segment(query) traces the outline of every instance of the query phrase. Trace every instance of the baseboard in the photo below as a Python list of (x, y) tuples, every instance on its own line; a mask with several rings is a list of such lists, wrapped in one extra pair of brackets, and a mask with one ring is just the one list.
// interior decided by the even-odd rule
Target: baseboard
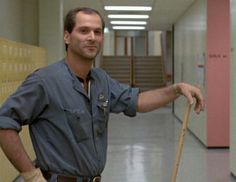
[[(194, 131), (192, 131), (188, 128), (187, 127), (188, 132), (193, 136), (195, 137), (193, 138), (197, 138), (196, 139), (201, 145), (207, 149), (229, 149), (229, 146), (208, 146), (199, 139), (199, 137), (195, 136), (197, 135), (192, 132)], [(181, 123), (182, 123), (182, 120), (174, 113), (173, 112), (174, 117)]]

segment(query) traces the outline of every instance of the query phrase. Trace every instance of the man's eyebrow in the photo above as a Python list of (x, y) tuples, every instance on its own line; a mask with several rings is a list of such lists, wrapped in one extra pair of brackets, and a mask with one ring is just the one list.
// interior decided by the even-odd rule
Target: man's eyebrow
[(102, 30), (102, 27), (96, 27), (84, 26), (79, 26), (76, 28), (85, 28), (94, 29), (98, 29)]

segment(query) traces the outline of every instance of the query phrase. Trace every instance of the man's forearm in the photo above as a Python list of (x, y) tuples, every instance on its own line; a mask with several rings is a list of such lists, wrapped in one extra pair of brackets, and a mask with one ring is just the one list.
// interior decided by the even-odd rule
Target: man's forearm
[(163, 106), (176, 99), (178, 96), (176, 88), (173, 85), (162, 88), (148, 91), (147, 91), (140, 93), (138, 99), (138, 112), (148, 112), (159, 108)]
[(0, 146), (1, 146), (3, 151), (9, 160), (19, 172), (25, 172), (33, 170), (35, 168), (25, 150), (23, 146), (20, 138), (17, 132), (18, 131), (7, 129), (4, 129), (0, 130)]

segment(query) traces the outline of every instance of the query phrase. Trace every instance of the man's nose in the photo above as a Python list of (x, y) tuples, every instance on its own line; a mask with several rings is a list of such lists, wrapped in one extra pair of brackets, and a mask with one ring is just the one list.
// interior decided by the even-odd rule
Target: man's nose
[(95, 34), (94, 31), (90, 31), (89, 35), (89, 39), (92, 40), (96, 39), (95, 38)]

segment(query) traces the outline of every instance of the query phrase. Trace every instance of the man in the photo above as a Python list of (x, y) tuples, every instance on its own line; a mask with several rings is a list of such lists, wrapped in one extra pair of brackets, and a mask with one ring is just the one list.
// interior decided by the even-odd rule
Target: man
[[(196, 98), (195, 112), (199, 113), (204, 107), (204, 102), (203, 97), (199, 89), (191, 85), (184, 83), (180, 83), (160, 89), (139, 93), (138, 88), (131, 88), (112, 79), (101, 69), (91, 69), (94, 59), (102, 47), (103, 37), (104, 21), (98, 12), (92, 9), (86, 8), (77, 8), (70, 11), (65, 18), (64, 33), (64, 41), (66, 45), (67, 54), (65, 59), (41, 69), (31, 74), (23, 83), (14, 94), (10, 96), (0, 110), (0, 144), (7, 157), (22, 175), (25, 181), (32, 182), (56, 181), (71, 182), (97, 182), (101, 181), (100, 175), (104, 168), (106, 160), (107, 148), (107, 127), (108, 117), (110, 112), (117, 113), (123, 112), (126, 116), (135, 116), (136, 112), (147, 112), (158, 108), (174, 100), (181, 94), (187, 97), (191, 105)], [(30, 160), (22, 145), (18, 133), (21, 129), (21, 126), (28, 124), (32, 141), (37, 158), (35, 167)]]

